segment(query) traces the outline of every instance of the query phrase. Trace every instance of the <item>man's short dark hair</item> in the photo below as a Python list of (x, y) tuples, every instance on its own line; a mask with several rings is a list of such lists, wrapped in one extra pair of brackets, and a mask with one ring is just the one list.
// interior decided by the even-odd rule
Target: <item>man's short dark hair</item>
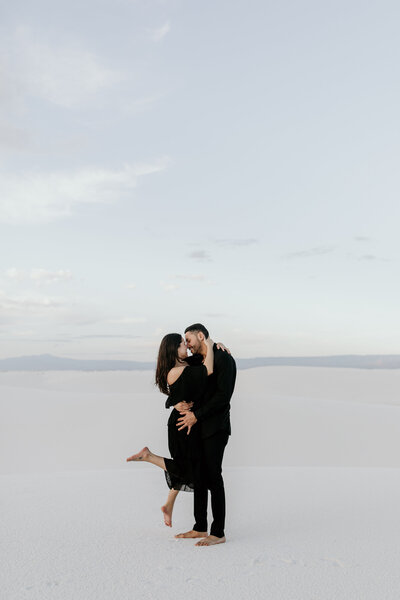
[(197, 323), (190, 326), (189, 326), (185, 329), (185, 333), (190, 332), (202, 332), (207, 340), (209, 336), (209, 333), (207, 329), (202, 324), (198, 323)]

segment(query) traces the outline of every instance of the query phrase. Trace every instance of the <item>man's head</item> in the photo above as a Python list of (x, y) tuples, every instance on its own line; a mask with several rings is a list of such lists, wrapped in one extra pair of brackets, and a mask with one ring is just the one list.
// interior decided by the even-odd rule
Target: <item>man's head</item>
[(197, 323), (190, 326), (185, 329), (185, 337), (187, 345), (190, 351), (194, 354), (200, 353), (205, 340), (209, 338), (209, 333), (207, 329), (201, 323)]

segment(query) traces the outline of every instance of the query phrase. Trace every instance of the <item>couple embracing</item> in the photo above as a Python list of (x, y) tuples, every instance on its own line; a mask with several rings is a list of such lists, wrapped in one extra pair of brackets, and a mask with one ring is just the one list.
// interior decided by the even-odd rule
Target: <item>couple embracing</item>
[[(126, 460), (149, 462), (163, 469), (170, 490), (166, 504), (162, 508), (166, 525), (171, 526), (174, 502), (179, 491), (193, 491), (195, 524), (191, 530), (177, 535), (177, 538), (201, 538), (195, 545), (208, 546), (225, 542), (225, 494), (222, 473), (223, 454), (231, 432), (230, 421), (230, 401), (234, 388), (236, 376), (236, 366), (234, 360), (223, 344), (214, 344), (206, 328), (200, 322), (185, 328), (185, 338), (175, 333), (166, 335), (161, 341), (157, 363), (155, 380), (161, 392), (167, 395), (166, 408), (173, 408), (168, 421), (168, 442), (171, 458), (158, 457), (146, 447)], [(208, 491), (210, 491), (213, 520), (209, 536), (207, 518)], [(193, 355), (187, 355), (188, 348)]]

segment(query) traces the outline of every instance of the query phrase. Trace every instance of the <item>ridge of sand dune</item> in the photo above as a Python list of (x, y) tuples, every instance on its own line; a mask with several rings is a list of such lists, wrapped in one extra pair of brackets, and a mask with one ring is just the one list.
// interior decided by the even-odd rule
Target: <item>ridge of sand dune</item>
[[(400, 422), (400, 378), (398, 372), (290, 367), (268, 367), (239, 372), (237, 387), (232, 400), (232, 437), (226, 452), (225, 465), (240, 465), (381, 466), (400, 466), (399, 438)], [(146, 444), (157, 452), (168, 456), (166, 425), (169, 413), (164, 407), (165, 397), (154, 388), (151, 374), (147, 372), (111, 372), (104, 373), (0, 373), (0, 437), (1, 441), (0, 472), (25, 472), (45, 470), (119, 468), (123, 459)]]

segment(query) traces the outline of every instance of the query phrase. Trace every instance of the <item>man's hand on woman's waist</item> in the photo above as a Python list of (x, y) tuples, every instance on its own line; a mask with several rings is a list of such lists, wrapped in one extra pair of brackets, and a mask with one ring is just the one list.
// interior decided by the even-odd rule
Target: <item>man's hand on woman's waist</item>
[(175, 405), (174, 406), (175, 409), (180, 412), (183, 411), (189, 411), (193, 406), (193, 402), (190, 402), (182, 401), (180, 402), (179, 402)]

